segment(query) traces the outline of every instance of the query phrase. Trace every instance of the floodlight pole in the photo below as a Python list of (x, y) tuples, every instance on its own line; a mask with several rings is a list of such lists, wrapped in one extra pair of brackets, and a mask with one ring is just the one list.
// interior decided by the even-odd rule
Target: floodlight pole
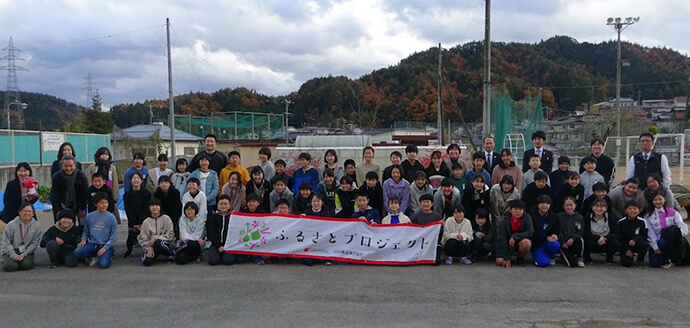
[(485, 0), (485, 28), (484, 51), (484, 75), (483, 98), (483, 135), (486, 136), (490, 135), (491, 131), (491, 107), (490, 103), (491, 95), (491, 47), (490, 34), (491, 26), (490, 22), (491, 14), (491, 0)]
[(289, 143), (288, 124), (289, 120), (288, 121), (289, 111), (289, 105), (292, 104), (293, 104), (293, 102), (287, 99), (284, 100), (285, 106), (285, 115), (284, 113), (285, 118), (284, 122), (285, 122), (284, 132), (285, 142), (286, 144), (290, 144)]
[(171, 145), (170, 162), (176, 162), (176, 145), (175, 136), (174, 113), (173, 84), (172, 73), (171, 51), (170, 32), (170, 25), (169, 18), (166, 18), (167, 44), (168, 77), (169, 97), (168, 101), (169, 109), (169, 129), (170, 133)]

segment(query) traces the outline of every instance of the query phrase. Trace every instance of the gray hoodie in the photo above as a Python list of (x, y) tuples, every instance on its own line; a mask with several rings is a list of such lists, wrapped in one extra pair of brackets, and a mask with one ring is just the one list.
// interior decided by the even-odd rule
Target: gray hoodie
[(30, 254), (34, 253), (39, 244), (41, 237), (41, 233), (42, 231), (39, 223), (35, 220), (31, 219), (28, 224), (24, 224), (19, 217), (17, 217), (7, 224), (3, 234), (4, 236), (2, 244), (2, 254), (12, 257), (19, 254), (19, 248), (22, 243), (22, 234), (26, 249), (23, 254)]
[(433, 187), (427, 183), (425, 185), (421, 190), (417, 187), (415, 182), (410, 183), (410, 194), (409, 192), (410, 197), (408, 205), (408, 209), (411, 210), (411, 213), (415, 213), (419, 211), (421, 207), (420, 206), (419, 197), (424, 194), (433, 195)]

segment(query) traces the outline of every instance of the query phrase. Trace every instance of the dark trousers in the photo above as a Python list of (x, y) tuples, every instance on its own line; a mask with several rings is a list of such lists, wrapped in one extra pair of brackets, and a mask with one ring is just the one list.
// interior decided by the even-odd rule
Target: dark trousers
[(140, 231), (134, 228), (129, 228), (128, 231), (128, 235), (126, 243), (127, 249), (127, 250), (131, 252), (133, 248), (134, 245), (137, 244), (138, 240), (138, 236), (140, 232)]
[(482, 239), (474, 238), (470, 244), (470, 252), (474, 255), (478, 257), (485, 256), (495, 251), (495, 245)]
[(60, 246), (55, 240), (50, 240), (46, 245), (46, 250), (48, 254), (51, 264), (63, 264), (68, 267), (77, 267), (78, 260), (74, 253), (74, 247), (64, 245)]
[(650, 266), (655, 267), (659, 267), (670, 260), (677, 265), (682, 265), (687, 252), (686, 245), (683, 241), (682, 233), (678, 227), (674, 226), (668, 228), (661, 234), (661, 238), (656, 242), (662, 254), (657, 254), (652, 250), (650, 250), (649, 257)]
[(239, 255), (227, 253), (223, 252), (223, 253), (219, 252), (217, 247), (211, 246), (207, 252), (207, 260), (208, 264), (213, 266), (221, 264), (230, 265), (237, 263), (243, 263), (246, 259), (246, 255)]
[(589, 259), (591, 253), (605, 253), (605, 258), (607, 263), (612, 263), (614, 254), (621, 249), (621, 245), (620, 240), (614, 237), (609, 237), (604, 245), (599, 245), (596, 239), (587, 240), (585, 243), (584, 257)]
[(201, 247), (199, 241), (186, 241), (186, 247), (179, 249), (175, 257), (176, 263), (182, 265), (192, 261), (196, 261), (201, 254)]
[(142, 253), (142, 262), (144, 266), (150, 266), (154, 264), (157, 257), (162, 255), (167, 257), (176, 255), (175, 254), (174, 242), (168, 241), (156, 240), (153, 245), (154, 256), (151, 258), (147, 257), (147, 252)]
[(621, 252), (620, 250), (621, 263), (623, 266), (628, 267), (632, 266), (633, 262), (633, 258), (626, 255), (627, 250), (631, 250), (633, 254), (637, 254), (637, 263), (643, 263), (646, 254), (648, 250), (649, 246), (646, 240), (641, 240), (634, 245), (636, 246), (629, 246), (629, 243), (622, 243)]
[(468, 255), (470, 248), (469, 243), (465, 241), (462, 242), (450, 237), (444, 244), (443, 249), (445, 254), (449, 257), (463, 257)]
[(571, 246), (567, 248), (563, 248), (563, 245), (568, 241), (566, 240), (562, 241), (560, 252), (567, 266), (572, 267), (576, 267), (578, 264), (577, 259), (583, 257), (584, 247), (583, 238), (572, 238), (573, 242)]

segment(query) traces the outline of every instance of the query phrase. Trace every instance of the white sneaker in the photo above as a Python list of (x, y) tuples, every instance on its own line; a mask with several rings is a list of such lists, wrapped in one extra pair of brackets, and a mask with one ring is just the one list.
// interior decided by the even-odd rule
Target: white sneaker
[(98, 257), (93, 257), (91, 260), (91, 261), (89, 265), (90, 267), (94, 267), (96, 266), (98, 261)]
[(555, 266), (556, 264), (556, 260), (554, 259), (550, 259), (549, 264), (551, 266)]
[(452, 257), (448, 257), (445, 261), (445, 264), (450, 265), (453, 263), (453, 259)]
[(578, 259), (577, 262), (577, 266), (581, 268), (584, 268), (585, 267), (585, 263), (584, 263), (583, 259)]

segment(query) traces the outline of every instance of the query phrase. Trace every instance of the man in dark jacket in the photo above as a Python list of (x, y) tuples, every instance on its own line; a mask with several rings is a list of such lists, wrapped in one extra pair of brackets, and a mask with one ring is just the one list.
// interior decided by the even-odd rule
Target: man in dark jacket
[(77, 267), (78, 261), (74, 253), (74, 251), (81, 240), (81, 236), (80, 229), (75, 224), (76, 215), (72, 212), (67, 210), (58, 212), (58, 221), (44, 233), (40, 243), (40, 247), (45, 248), (49, 256), (50, 262), (49, 268), (55, 268), (59, 264), (63, 264), (67, 267)]
[(88, 180), (84, 172), (76, 168), (76, 161), (74, 157), (70, 156), (64, 156), (61, 161), (62, 165), (62, 169), (53, 175), (52, 180), (51, 201), (53, 208), (54, 218), (54, 222), (58, 222), (57, 213), (62, 210), (70, 210), (77, 214), (78, 218), (84, 218), (86, 213), (88, 194)]
[(193, 172), (200, 167), (199, 164), (199, 160), (203, 154), (207, 154), (210, 159), (209, 169), (216, 171), (215, 172), (220, 175), (220, 171), (228, 164), (228, 159), (226, 155), (221, 152), (216, 150), (216, 144), (217, 146), (216, 138), (213, 134), (209, 134), (204, 138), (204, 142), (205, 150), (195, 155), (192, 159), (187, 169), (188, 172)]
[[(616, 169), (614, 161), (607, 155), (603, 154), (604, 146), (604, 142), (600, 139), (595, 139), (591, 141), (591, 147), (592, 153), (589, 155), (593, 157), (597, 160), (595, 171), (599, 173), (604, 177), (607, 187), (612, 185), (613, 181), (615, 177)], [(585, 172), (584, 164), (582, 161), (579, 168), (579, 173)]]
[(517, 256), (517, 265), (524, 263), (524, 258), (531, 249), (531, 238), (534, 233), (534, 226), (530, 215), (525, 212), (525, 203), (521, 200), (516, 199), (509, 202), (509, 211), (504, 216), (503, 220), (500, 222), (498, 232), (499, 233), (498, 246), (496, 257), (496, 264), (506, 268), (510, 268), (513, 254)]

